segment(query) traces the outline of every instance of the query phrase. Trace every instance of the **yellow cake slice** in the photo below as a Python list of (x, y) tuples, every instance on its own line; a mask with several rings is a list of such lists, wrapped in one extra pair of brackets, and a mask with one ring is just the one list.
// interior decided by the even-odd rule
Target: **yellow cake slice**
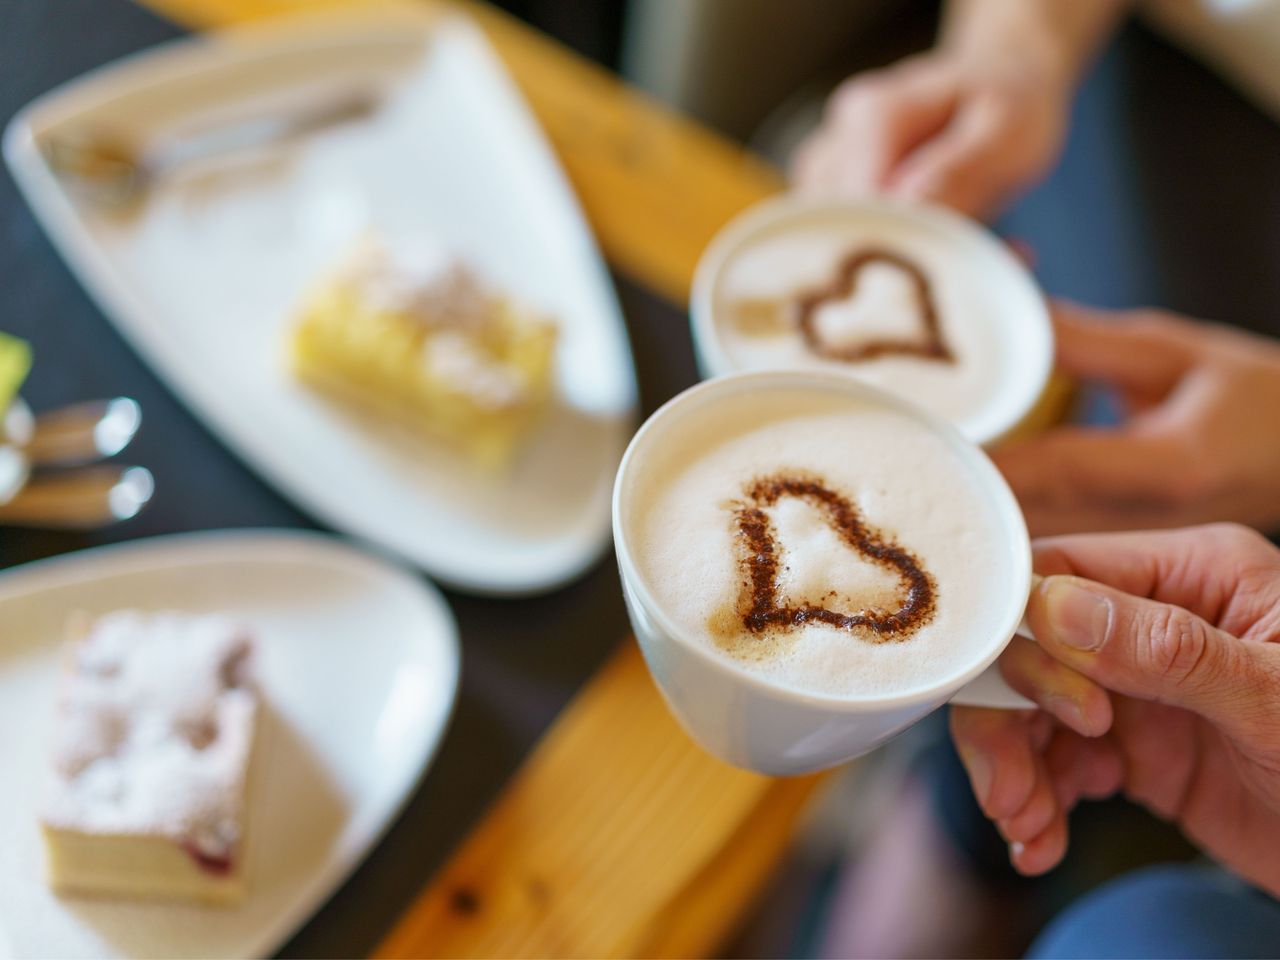
[(302, 380), (440, 438), (491, 468), (506, 464), (545, 406), (551, 390), (556, 326), (514, 300), (494, 292), (468, 267), (430, 247), (406, 244), (395, 248), (366, 238), (335, 276), (322, 284), (304, 303), (291, 334), (292, 368)]
[(58, 893), (185, 900), (213, 904), (235, 903), (244, 895), (245, 829), (248, 774), (259, 701), (249, 673), (251, 641), (243, 629), (222, 617), (127, 611), (113, 612), (77, 629), (64, 660), (53, 747), (53, 774), (41, 817), (49, 882)]

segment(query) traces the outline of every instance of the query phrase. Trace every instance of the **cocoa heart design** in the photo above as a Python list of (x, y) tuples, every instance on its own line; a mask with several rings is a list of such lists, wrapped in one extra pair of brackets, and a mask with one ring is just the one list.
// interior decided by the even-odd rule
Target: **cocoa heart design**
[[(913, 555), (866, 522), (853, 502), (815, 477), (799, 473), (782, 473), (754, 480), (745, 490), (746, 499), (733, 505), (747, 576), (737, 607), (747, 631), (758, 634), (772, 628), (790, 629), (811, 622), (823, 623), (851, 632), (868, 631), (872, 641), (905, 640), (931, 619), (937, 606), (934, 580)], [(787, 497), (803, 499), (825, 514), (828, 523), (851, 549), (867, 560), (899, 573), (900, 601), (898, 609), (887, 613), (870, 610), (844, 613), (811, 603), (786, 604), (779, 596), (778, 580), (780, 560), (774, 527), (765, 510)]]
[[(912, 354), (928, 359), (952, 362), (954, 358), (941, 333), (938, 313), (929, 279), (918, 264), (904, 256), (886, 249), (873, 248), (848, 254), (837, 266), (832, 278), (825, 286), (798, 294), (794, 300), (796, 322), (801, 334), (810, 350), (822, 356), (845, 362), (855, 362), (889, 354)], [(890, 338), (878, 339), (842, 347), (834, 345), (825, 340), (817, 329), (816, 313), (824, 303), (841, 301), (856, 294), (858, 277), (863, 268), (877, 262), (889, 264), (907, 274), (911, 280), (920, 309), (923, 342)]]

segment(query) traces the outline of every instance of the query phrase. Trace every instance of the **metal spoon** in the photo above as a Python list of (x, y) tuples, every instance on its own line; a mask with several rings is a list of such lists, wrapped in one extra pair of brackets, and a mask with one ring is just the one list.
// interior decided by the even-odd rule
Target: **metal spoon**
[(17, 494), (27, 481), (29, 474), (29, 463), (21, 448), (11, 444), (0, 443), (0, 506)]
[(71, 529), (91, 529), (132, 518), (148, 503), (154, 492), (154, 481), (150, 471), (138, 466), (96, 466), (61, 472), (35, 475), (7, 502), (0, 505), (0, 524)]
[(29, 475), (30, 465), (24, 446), (29, 442), (34, 431), (34, 421), (29, 407), (19, 398), (14, 398), (5, 411), (0, 411), (0, 504), (7, 502), (25, 483)]
[(321, 101), (295, 107), (292, 111), (234, 120), (152, 144), (142, 146), (108, 130), (71, 130), (44, 136), (41, 146), (50, 168), (81, 196), (108, 206), (125, 207), (136, 201), (154, 181), (189, 163), (248, 148), (285, 141), (370, 114), (380, 99), (371, 91), (348, 91)]
[(87, 402), (59, 408), (36, 417), (30, 439), (23, 450), (32, 466), (76, 466), (95, 462), (117, 455), (132, 441), (141, 423), (141, 407), (133, 400), (125, 397)]

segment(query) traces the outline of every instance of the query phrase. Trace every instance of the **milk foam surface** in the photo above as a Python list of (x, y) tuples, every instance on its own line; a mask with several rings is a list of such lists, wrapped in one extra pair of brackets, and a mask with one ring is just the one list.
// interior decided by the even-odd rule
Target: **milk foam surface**
[[(1016, 359), (1007, 330), (1020, 319), (1012, 316), (981, 253), (966, 249), (953, 238), (892, 217), (830, 215), (776, 223), (745, 242), (725, 263), (712, 297), (716, 334), (731, 366), (737, 370), (813, 367), (839, 370), (902, 395), (950, 420), (961, 422), (1011, 402), (1005, 394)], [(873, 249), (895, 253), (917, 264), (929, 280), (944, 342), (954, 354), (951, 361), (895, 353), (849, 362), (824, 357), (811, 350), (794, 324), (781, 324), (773, 330), (744, 330), (734, 305), (755, 300), (789, 300), (798, 293), (827, 286), (841, 261), (851, 254)], [(854, 297), (822, 305), (815, 314), (816, 328), (836, 344), (888, 336), (917, 342), (921, 328), (917, 306), (906, 273), (890, 265), (872, 262), (860, 272)]]
[[(1007, 607), (1012, 566), (1005, 523), (973, 468), (946, 439), (910, 416), (846, 396), (799, 390), (769, 392), (766, 398), (728, 397), (709, 409), (692, 411), (651, 453), (633, 475), (629, 524), (632, 552), (657, 604), (689, 635), (769, 681), (804, 692), (848, 697), (883, 696), (938, 684), (965, 670), (991, 649)], [(872, 634), (815, 623), (752, 634), (734, 612), (745, 578), (733, 505), (753, 479), (786, 471), (815, 476), (855, 503), (864, 520), (914, 555), (935, 582), (936, 606), (930, 620), (905, 639), (876, 640)], [(862, 603), (897, 605), (891, 600), (900, 585), (895, 574), (855, 553), (809, 502), (788, 497), (767, 510), (782, 554), (778, 599), (819, 598), (828, 609), (854, 614)], [(718, 632), (725, 621), (734, 624), (731, 635)]]

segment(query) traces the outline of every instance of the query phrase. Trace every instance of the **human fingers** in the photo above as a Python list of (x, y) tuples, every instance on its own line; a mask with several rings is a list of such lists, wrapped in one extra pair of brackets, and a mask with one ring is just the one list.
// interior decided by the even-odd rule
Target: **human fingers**
[(1107, 311), (1088, 308), (1065, 300), (1056, 300), (1051, 303), (1056, 342), (1056, 358), (1059, 368), (1070, 376), (1104, 381), (1118, 385), (1147, 399), (1155, 398), (1167, 393), (1195, 361), (1200, 337), (1194, 322), (1155, 310)]
[(956, 88), (947, 75), (927, 62), (908, 61), (886, 70), (858, 75), (841, 85), (830, 98), (821, 128), (797, 153), (793, 168), (794, 183), (803, 192), (859, 196), (879, 192), (902, 157), (945, 125), (955, 103)]
[(1123, 776), (1123, 767), (1114, 748), (1104, 739), (1080, 737), (1072, 731), (1059, 729), (1036, 764), (1038, 775), (1032, 793), (1033, 798), (1016, 818), (998, 824), (1009, 843), (1010, 859), (1015, 868), (1027, 875), (1041, 874), (1056, 866), (1065, 854), (1068, 843), (1068, 815), (1080, 797), (1098, 798), (1111, 795), (1119, 789)]
[(999, 659), (999, 666), (1002, 674), (1011, 687), (1034, 702), (1066, 726), (1084, 736), (1090, 737), (1099, 736), (1108, 730), (1112, 721), (1111, 702), (1106, 692), (1098, 685), (1051, 656), (1032, 641), (1016, 635)]
[(1112, 737), (1085, 737), (1067, 729), (1059, 728), (1054, 734), (1044, 753), (1045, 765), (1059, 804), (1064, 814), (1072, 809), (1080, 799), (1102, 799), (1119, 791), (1123, 785), (1126, 769), (1123, 756)]
[(1167, 819), (1174, 819), (1183, 807), (1202, 753), (1198, 733), (1204, 726), (1203, 721), (1187, 710), (1133, 698), (1117, 698), (1112, 741), (1123, 759), (1125, 792), (1128, 797)]
[(975, 797), (986, 815), (994, 820), (1013, 816), (1023, 808), (1031, 794), (1035, 781), (1034, 752), (1032, 740), (1032, 712), (956, 706), (950, 710), (951, 732), (959, 754), (969, 776)]
[(791, 182), (801, 189), (824, 183), (828, 177), (827, 165), (830, 161), (829, 133), (820, 128), (807, 136), (794, 150), (789, 160), (789, 174)]
[(1209, 720), (1235, 739), (1255, 743), (1270, 736), (1280, 721), (1280, 706), (1275, 695), (1280, 678), (1280, 645), (1244, 641), (1221, 630), (1183, 607), (1138, 597), (1095, 582), (1072, 576), (1051, 576), (1037, 587), (1028, 606), (1028, 619), (1041, 646), (1059, 660), (1108, 689), (1140, 699), (1181, 707)]
[(1126, 501), (1110, 502), (1098, 499), (1073, 503), (1040, 499), (1025, 496), (1019, 501), (1031, 536), (1050, 538), (1087, 532), (1094, 533), (1113, 533), (1138, 529), (1162, 529), (1192, 524), (1203, 518), (1197, 515), (1186, 514), (1182, 508), (1166, 505), (1158, 507)]
[(940, 203), (978, 218), (994, 213), (1006, 197), (1022, 184), (1006, 163), (1010, 130), (996, 108), (978, 102), (963, 109), (948, 126), (904, 157), (894, 172), (889, 185), (890, 192), (905, 199)]
[(1144, 530), (1116, 533), (1101, 533), (1039, 538), (1033, 544), (1034, 568), (1043, 575), (1071, 574), (1108, 585), (1129, 594), (1179, 606), (1207, 619), (1238, 636), (1249, 632), (1252, 621), (1265, 619), (1277, 605), (1267, 602), (1267, 587), (1280, 579), (1280, 551), (1254, 530), (1233, 524), (1215, 524), (1172, 530)]
[[(1117, 793), (1124, 784), (1125, 767), (1120, 753), (1110, 737), (1083, 737), (1070, 730), (1058, 727), (1037, 759), (1038, 780), (1032, 794), (1037, 797), (1015, 821), (1002, 824), (1001, 830), (1010, 842), (1010, 858), (1016, 869), (1029, 876), (1043, 873), (1057, 865), (1065, 854), (1068, 844), (1068, 815), (1080, 799), (1101, 799)], [(1043, 782), (1054, 799), (1052, 804), (1042, 798)], [(1044, 827), (1028, 837), (1040, 823)]]
[(1033, 773), (1033, 783), (1029, 794), (1021, 809), (1008, 816), (996, 820), (997, 828), (1006, 841), (1012, 843), (1025, 843), (1033, 840), (1050, 827), (1054, 820), (1065, 815), (1059, 805), (1052, 781), (1046, 769), (1043, 756), (1036, 752), (1032, 759)]
[(1067, 838), (1066, 823), (1040, 755), (1053, 733), (1049, 715), (954, 706), (951, 711), (951, 732), (983, 812), (995, 822), (1009, 840), (1011, 863), (1023, 873), (1036, 874), (1052, 868), (1065, 853)]
[[(1159, 514), (1186, 501), (1196, 480), (1187, 469), (1187, 456), (1175, 436), (1123, 428), (1060, 427), (1034, 437), (993, 450), (991, 458), (1030, 515), (1038, 511), (1050, 517), (1088, 513), (1119, 522), (1127, 520), (1131, 529), (1136, 516)], [(1034, 532), (1043, 533), (1043, 524)]]
[(1010, 859), (1013, 866), (1022, 874), (1032, 876), (1043, 874), (1059, 864), (1065, 855), (1068, 844), (1068, 829), (1066, 817), (1061, 815), (1052, 820), (1048, 828), (1032, 840), (1024, 842), (1016, 841), (1010, 844)]
[[(1055, 731), (1037, 759), (1038, 778), (1032, 792), (1035, 798), (1015, 820), (1001, 824), (1002, 833), (1010, 842), (1010, 860), (1021, 873), (1032, 875), (1043, 873), (1057, 865), (1065, 854), (1068, 843), (1068, 816), (1080, 798), (1099, 799), (1115, 794), (1123, 786), (1125, 767), (1119, 751), (1109, 737), (1084, 737), (1060, 726)], [(1046, 790), (1052, 794), (1053, 803), (1043, 798)]]

